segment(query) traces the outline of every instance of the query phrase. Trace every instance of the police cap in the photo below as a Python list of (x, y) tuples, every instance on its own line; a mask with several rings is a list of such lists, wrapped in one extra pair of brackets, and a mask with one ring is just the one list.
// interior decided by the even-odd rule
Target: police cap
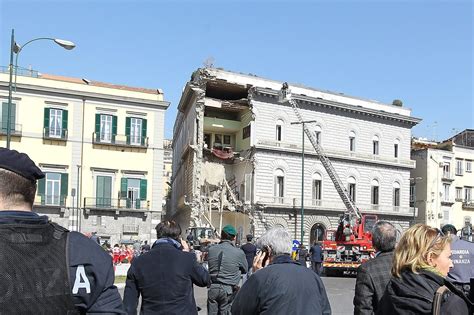
[(0, 169), (5, 169), (15, 173), (33, 182), (37, 180), (45, 177), (45, 175), (35, 164), (29, 157), (27, 154), (5, 148), (0, 148)]

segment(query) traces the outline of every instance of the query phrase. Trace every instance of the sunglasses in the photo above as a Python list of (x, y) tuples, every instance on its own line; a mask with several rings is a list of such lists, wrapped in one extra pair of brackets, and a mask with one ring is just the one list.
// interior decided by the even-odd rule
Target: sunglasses
[(429, 247), (427, 248), (430, 249), (435, 245), (438, 240), (445, 236), (445, 235), (440, 229), (436, 228), (435, 229), (437, 233), (436, 237), (433, 239)]

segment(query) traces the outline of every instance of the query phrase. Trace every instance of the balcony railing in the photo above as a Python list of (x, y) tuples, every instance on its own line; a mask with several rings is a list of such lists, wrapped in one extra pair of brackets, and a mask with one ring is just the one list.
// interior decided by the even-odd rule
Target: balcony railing
[[(405, 165), (411, 167), (415, 167), (415, 161), (397, 158), (392, 158), (384, 156), (368, 154), (361, 153), (349, 151), (345, 151), (331, 150), (324, 149), (324, 153), (329, 157), (349, 158), (353, 159), (357, 159), (365, 161), (376, 161), (395, 164), (400, 164)], [(301, 151), (302, 148), (300, 144), (283, 142), (270, 140), (266, 140), (260, 139), (258, 141), (258, 145), (263, 147), (276, 148), (281, 148), (286, 149), (290, 151), (297, 152)], [(314, 148), (310, 145), (305, 145), (305, 152), (312, 152), (315, 154)]]
[(134, 136), (118, 134), (106, 135), (99, 133), (94, 132), (92, 135), (93, 143), (96, 144), (133, 147), (139, 147), (144, 148), (148, 147), (149, 143), (149, 137), (134, 137)]
[(466, 201), (463, 201), (462, 207), (466, 209), (474, 210), (474, 200), (470, 200)]
[(441, 204), (443, 205), (447, 205), (449, 206), (454, 204), (455, 202), (455, 200), (451, 199), (443, 199), (442, 201), (441, 199)]
[(143, 200), (134, 200), (127, 198), (122, 198), (118, 199), (97, 197), (84, 197), (84, 208), (94, 209), (111, 210), (149, 210), (149, 201)]
[(443, 172), (442, 179), (443, 180), (453, 181), (454, 179), (454, 177), (452, 173), (448, 172)]
[(43, 128), (43, 137), (44, 139), (53, 140), (61, 140), (66, 141), (68, 138), (68, 130), (63, 128), (57, 129)]
[[(10, 126), (10, 134), (13, 136), (21, 136), (22, 134), (22, 125), (20, 124), (15, 124), (11, 123)], [(0, 122), (0, 135), (6, 135), (7, 133), (7, 122)]]
[(40, 206), (38, 205), (45, 206), (54, 206), (58, 207), (67, 205), (66, 204), (67, 198), (67, 196), (55, 195), (38, 195), (35, 200), (34, 204)]
[[(356, 205), (362, 213), (374, 213), (398, 215), (414, 216), (415, 208), (407, 206), (405, 207), (401, 206), (385, 205), (361, 204), (357, 203)], [(301, 206), (301, 202), (299, 198), (281, 197), (270, 197), (256, 196), (257, 203), (283, 208), (291, 207), (300, 208)], [(342, 201), (331, 201), (315, 199), (304, 199), (304, 207), (308, 209), (320, 209), (338, 211), (343, 211), (346, 209)]]
[[(39, 75), (38, 71), (24, 68), (18, 67), (17, 66), (16, 75), (19, 76), (25, 76), (29, 77), (38, 78), (39, 76)], [(9, 73), (9, 67), (7, 66), (0, 66), (0, 72), (3, 73)]]
[(139, 234), (139, 225), (125, 224), (123, 224), (122, 228), (122, 232), (125, 234)]

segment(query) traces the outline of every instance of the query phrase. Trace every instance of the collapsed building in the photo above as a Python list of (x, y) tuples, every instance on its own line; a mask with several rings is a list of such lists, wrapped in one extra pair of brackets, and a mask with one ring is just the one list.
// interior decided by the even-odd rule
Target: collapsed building
[[(283, 82), (212, 68), (203, 68), (195, 71), (183, 91), (173, 132), (173, 168), (171, 204), (166, 216), (179, 222), (183, 228), (207, 226), (217, 230), (226, 224), (233, 224), (238, 230), (238, 241), (247, 233), (259, 235), (272, 226), (279, 225), (288, 228), (298, 239), (301, 220), (301, 187), (304, 186), (304, 243), (323, 238), (326, 231), (335, 229), (340, 215), (346, 210), (326, 172), (309, 142), (304, 149), (304, 179), (302, 183), (302, 127), (291, 123), (297, 120), (290, 105), (278, 102), (278, 94)], [(295, 99), (305, 120), (313, 120), (309, 126), (328, 157), (362, 212), (376, 214), (393, 222), (401, 230), (405, 229), (413, 219), (416, 210), (409, 207), (409, 184), (410, 170), (416, 166), (410, 158), (411, 128), (421, 120), (411, 116), (411, 110), (399, 105), (391, 105), (290, 84)]]

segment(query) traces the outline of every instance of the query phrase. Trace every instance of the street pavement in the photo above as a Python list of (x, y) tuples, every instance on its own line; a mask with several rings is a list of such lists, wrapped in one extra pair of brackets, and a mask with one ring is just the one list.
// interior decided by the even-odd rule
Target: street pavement
[[(355, 277), (342, 276), (340, 277), (322, 277), (331, 306), (332, 314), (337, 315), (342, 315), (353, 314), (353, 305), (352, 303), (354, 295), (355, 281), (356, 281)], [(197, 306), (201, 307), (199, 314), (207, 314), (207, 309), (206, 305), (207, 297), (207, 288), (200, 288), (195, 286), (194, 289), (195, 298)], [(119, 285), (119, 290), (122, 296), (124, 290), (123, 285)]]

